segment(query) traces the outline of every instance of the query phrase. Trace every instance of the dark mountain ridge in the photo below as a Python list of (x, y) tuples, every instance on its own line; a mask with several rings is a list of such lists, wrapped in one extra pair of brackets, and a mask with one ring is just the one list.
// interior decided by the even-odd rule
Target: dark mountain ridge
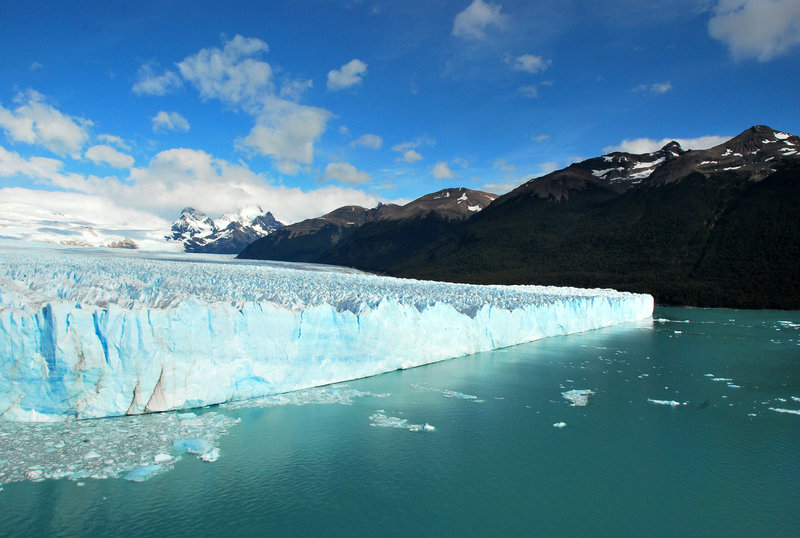
[[(432, 225), (441, 233), (451, 225), (486, 207), (497, 195), (463, 188), (450, 188), (426, 195), (402, 206), (394, 204), (380, 204), (375, 208), (368, 209), (358, 206), (344, 206), (322, 216), (286, 226), (272, 234), (251, 244), (239, 254), (239, 258), (249, 258), (322, 263), (336, 263), (350, 265), (349, 253), (361, 252), (360, 258), (374, 255), (369, 246), (361, 247), (363, 242), (356, 237), (352, 239), (360, 247), (350, 246), (351, 237), (357, 232), (362, 237), (371, 236), (377, 229), (397, 232), (408, 227), (420, 231), (432, 240), (432, 236), (425, 225), (421, 231), (416, 222), (422, 220)], [(387, 245), (407, 243), (410, 238), (394, 238)], [(417, 239), (415, 244), (422, 245)], [(390, 254), (384, 250), (384, 255)]]

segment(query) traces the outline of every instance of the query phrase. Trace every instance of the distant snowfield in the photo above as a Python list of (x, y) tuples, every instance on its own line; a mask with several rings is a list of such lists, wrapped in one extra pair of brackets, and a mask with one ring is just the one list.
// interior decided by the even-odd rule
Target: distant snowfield
[(112, 416), (191, 408), (276, 394), (353, 379), (559, 335), (584, 331), (652, 317), (653, 297), (613, 291), (531, 286), (479, 286), (396, 279), (323, 266), (233, 260), (230, 256), (190, 256), (174, 254), (0, 245), (0, 420), (45, 421)]

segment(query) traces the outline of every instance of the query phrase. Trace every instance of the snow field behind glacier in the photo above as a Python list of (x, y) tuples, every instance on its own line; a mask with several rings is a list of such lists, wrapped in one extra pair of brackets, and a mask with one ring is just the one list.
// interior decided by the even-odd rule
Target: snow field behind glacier
[(170, 259), (81, 249), (25, 248), (0, 246), (0, 419), (16, 421), (52, 421), (69, 417), (93, 418), (191, 408), (264, 396), (379, 374), (552, 336), (579, 332), (650, 317), (653, 309), (652, 296), (612, 291), (532, 286), (481, 286), (408, 280), (304, 266)]

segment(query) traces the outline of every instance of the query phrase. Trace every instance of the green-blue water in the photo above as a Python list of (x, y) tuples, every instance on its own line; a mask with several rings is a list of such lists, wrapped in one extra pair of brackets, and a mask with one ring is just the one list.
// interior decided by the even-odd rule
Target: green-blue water
[[(514, 535), (691, 536), (708, 535), (793, 536), (800, 525), (800, 415), (777, 410), (800, 411), (800, 313), (658, 308), (656, 321), (557, 338), (356, 381), (277, 401), (266, 407), (223, 407), (203, 411), (242, 419), (216, 441), (222, 455), (214, 464), (186, 456), (169, 470), (140, 483), (116, 479), (22, 481), (3, 484), (0, 494), (0, 535), (184, 536), (191, 535)], [(585, 406), (574, 406), (561, 394), (574, 389), (592, 391)]]

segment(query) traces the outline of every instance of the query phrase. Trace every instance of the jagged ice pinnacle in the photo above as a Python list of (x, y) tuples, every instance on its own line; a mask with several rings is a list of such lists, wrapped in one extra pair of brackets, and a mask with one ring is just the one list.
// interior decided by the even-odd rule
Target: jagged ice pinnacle
[(0, 419), (16, 421), (61, 420), (68, 417), (89, 418), (182, 409), (263, 396), (369, 376), (547, 337), (584, 331), (652, 316), (652, 296), (601, 290), (528, 286), (483, 286), (414, 281), (292, 264), (172, 259), (142, 254), (0, 246)]

